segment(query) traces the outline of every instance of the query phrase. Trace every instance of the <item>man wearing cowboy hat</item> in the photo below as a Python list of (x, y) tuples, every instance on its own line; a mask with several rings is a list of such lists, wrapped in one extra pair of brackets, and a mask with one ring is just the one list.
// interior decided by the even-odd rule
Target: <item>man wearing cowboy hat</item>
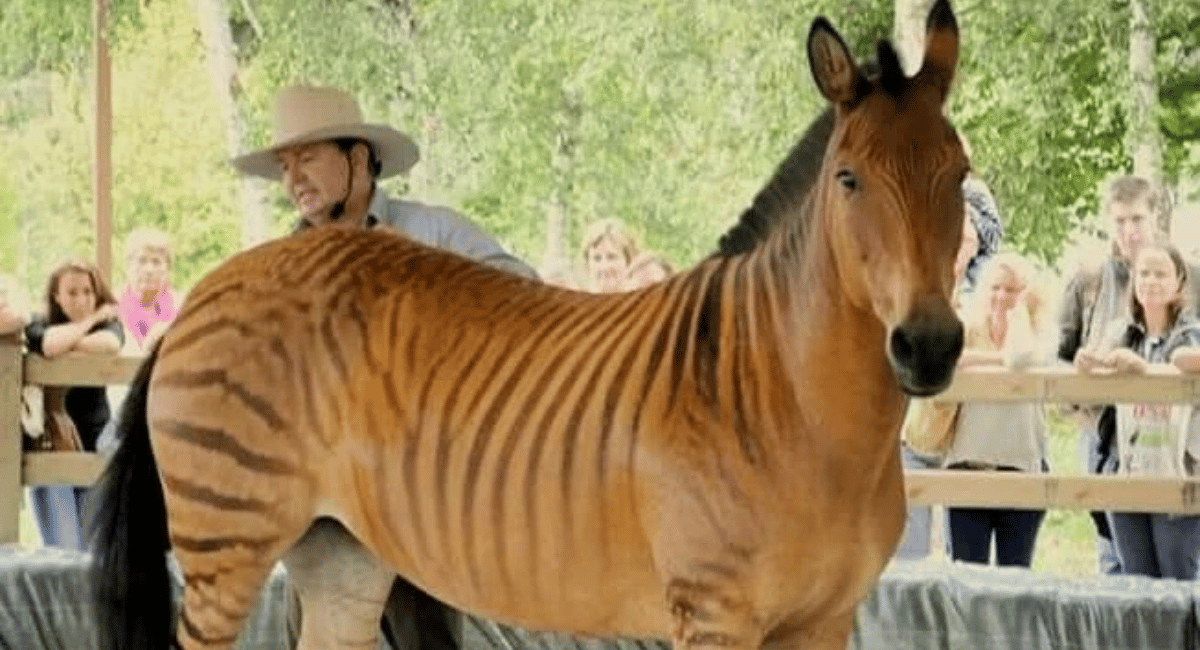
[(233, 159), (233, 163), (242, 173), (280, 181), (289, 198), (299, 211), (298, 229), (316, 226), (374, 227), (381, 224), (398, 229), (419, 242), (456, 252), (519, 275), (537, 277), (530, 267), (512, 256), (468, 219), (448, 208), (391, 198), (376, 186), (378, 180), (406, 172), (419, 160), (418, 148), (410, 137), (386, 125), (365, 123), (357, 102), (343, 90), (327, 87), (294, 86), (281, 90), (275, 99), (273, 138), (269, 146)]
[[(391, 198), (376, 186), (377, 180), (406, 172), (419, 160), (417, 145), (406, 135), (385, 125), (365, 123), (356, 100), (337, 88), (298, 86), (281, 89), (275, 102), (273, 139), (268, 147), (235, 158), (232, 163), (243, 173), (279, 181), (300, 214), (295, 228), (390, 226), (425, 244), (446, 249), (520, 275), (537, 278), (532, 269), (510, 254), (469, 220), (448, 208)], [(396, 580), (385, 608), (382, 627), (385, 639), (396, 650), (456, 650), (461, 644), (461, 621), (457, 613), (401, 578)], [(294, 646), (298, 627), (293, 606), (288, 631)]]

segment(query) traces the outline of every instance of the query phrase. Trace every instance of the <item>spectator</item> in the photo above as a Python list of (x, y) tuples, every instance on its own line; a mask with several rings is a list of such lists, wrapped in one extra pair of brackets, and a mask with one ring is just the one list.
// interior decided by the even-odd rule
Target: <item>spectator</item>
[[(1052, 355), (1048, 345), (1045, 300), (1040, 297), (1030, 264), (1018, 255), (1004, 252), (980, 266), (979, 286), (966, 310), (963, 352), (959, 367), (1001, 365), (1016, 369), (1046, 363)], [(1038, 472), (1047, 470), (1046, 420), (1042, 403), (1000, 403), (972, 402), (961, 405), (945, 460), (947, 469)], [(1017, 509), (952, 507), (948, 509), (949, 535), (952, 557), (956, 560), (987, 564), (994, 540), (997, 565), (1029, 567), (1044, 511)]]
[(633, 259), (628, 266), (624, 283), (624, 288), (628, 290), (639, 289), (664, 280), (674, 274), (674, 268), (662, 257), (645, 251)]
[(962, 274), (963, 281), (960, 288), (961, 292), (970, 292), (974, 286), (979, 269), (983, 263), (998, 251), (1003, 234), (1003, 226), (997, 205), (990, 191), (984, 182), (972, 174), (968, 174), (963, 184), (963, 194), (967, 218), (964, 225), (972, 227), (978, 247), (974, 255), (971, 255)]
[[(986, 183), (969, 170), (962, 186), (965, 211), (970, 226), (974, 231), (973, 239), (978, 243), (974, 253), (967, 259), (965, 269), (959, 273), (956, 262), (956, 278), (961, 278), (958, 285), (961, 293), (969, 293), (974, 286), (978, 271), (982, 264), (998, 251), (1003, 236), (1004, 228), (999, 209), (993, 196)], [(966, 135), (960, 131), (959, 138), (968, 159), (973, 159), (973, 149)]]
[(586, 267), (591, 291), (603, 293), (615, 292), (623, 290), (628, 267), (639, 252), (638, 245), (623, 223), (614, 219), (603, 219), (593, 223), (588, 227), (583, 240), (582, 253)]
[(126, 239), (127, 284), (121, 296), (119, 304), (121, 322), (132, 336), (140, 353), (148, 350), (158, 339), (176, 315), (178, 296), (169, 284), (172, 265), (172, 252), (168, 236), (160, 230), (149, 228), (139, 228), (130, 232)]
[(331, 225), (368, 228), (380, 226), (393, 228), (424, 244), (449, 250), (516, 274), (532, 278), (537, 276), (529, 266), (509, 254), (491, 237), (465, 217), (448, 208), (390, 197), (377, 184), (382, 179), (407, 172), (419, 159), (418, 147), (409, 136), (383, 124), (366, 123), (356, 100), (342, 89), (328, 87), (296, 86), (281, 89), (275, 97), (272, 144), (238, 157), (231, 161), (241, 173), (280, 182), (298, 213), (295, 230)]
[[(1085, 372), (1145, 373), (1151, 365), (1171, 363), (1184, 372), (1200, 373), (1200, 325), (1186, 307), (1188, 268), (1178, 250), (1169, 244), (1148, 243), (1136, 251), (1128, 314), (1115, 329), (1116, 346), (1110, 350), (1084, 348), (1076, 356), (1076, 365)], [(1196, 474), (1200, 443), (1190, 425), (1192, 408), (1162, 404), (1121, 404), (1116, 407), (1116, 429), (1117, 473), (1127, 476), (1154, 477), (1183, 477)], [(1200, 557), (1200, 516), (1144, 513), (1111, 512), (1109, 524), (1124, 573), (1195, 581)]]
[[(407, 135), (387, 125), (366, 123), (356, 100), (343, 90), (327, 87), (296, 86), (280, 90), (275, 100), (272, 144), (233, 160), (240, 172), (280, 182), (299, 214), (296, 230), (314, 227), (393, 228), (426, 245), (442, 248), (518, 275), (537, 278), (532, 269), (509, 253), (469, 219), (448, 208), (392, 198), (377, 186), (378, 180), (407, 172), (419, 159), (417, 144)], [(403, 579), (396, 579), (387, 598), (381, 629), (389, 647), (425, 650), (455, 650), (461, 646), (461, 624), (459, 614)], [(298, 632), (297, 607), (290, 610), (288, 633), (293, 640)]]
[[(45, 295), (45, 313), (32, 319), (24, 330), (29, 352), (53, 359), (69, 353), (116, 355), (120, 351), (124, 336), (118, 317), (116, 301), (94, 265), (81, 261), (70, 261), (57, 266), (49, 275)], [(59, 431), (61, 440), (75, 440), (82, 451), (95, 451), (97, 439), (112, 415), (104, 386), (75, 386), (62, 393), (46, 389), (47, 429), (55, 425), (54, 413), (65, 412), (67, 419), (56, 425), (62, 428), (73, 427), (72, 432)], [(31, 489), (34, 513), (45, 545), (83, 550), (84, 495), (87, 489), (68, 486), (37, 486)]]
[[(1084, 264), (1068, 282), (1061, 304), (1058, 359), (1073, 364), (1081, 350), (1098, 351), (1103, 342), (1114, 336), (1105, 330), (1113, 323), (1124, 322), (1128, 317), (1129, 264), (1143, 243), (1152, 241), (1156, 238), (1155, 218), (1161, 202), (1159, 193), (1147, 179), (1127, 174), (1109, 182), (1102, 193), (1102, 212), (1106, 220), (1111, 241), (1111, 253), (1098, 264)], [(1087, 472), (1109, 474), (1116, 472), (1117, 459), (1111, 444), (1115, 435), (1115, 411), (1112, 406), (1069, 407), (1080, 431), (1081, 458)], [(1100, 571), (1109, 574), (1122, 573), (1120, 560), (1113, 545), (1108, 516), (1102, 512), (1091, 512), (1097, 535), (1097, 552)], [(1200, 286), (1195, 280), (1188, 282), (1191, 296)]]

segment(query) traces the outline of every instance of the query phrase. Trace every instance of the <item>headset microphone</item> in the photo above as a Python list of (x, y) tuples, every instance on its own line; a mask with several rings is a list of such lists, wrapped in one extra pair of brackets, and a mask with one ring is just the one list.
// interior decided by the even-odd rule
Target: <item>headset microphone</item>
[(337, 221), (343, 216), (351, 193), (353, 178), (353, 163), (350, 155), (348, 151), (343, 151), (348, 165), (348, 178), (346, 184), (346, 190), (342, 199), (333, 206), (330, 211), (330, 217), (331, 221)]

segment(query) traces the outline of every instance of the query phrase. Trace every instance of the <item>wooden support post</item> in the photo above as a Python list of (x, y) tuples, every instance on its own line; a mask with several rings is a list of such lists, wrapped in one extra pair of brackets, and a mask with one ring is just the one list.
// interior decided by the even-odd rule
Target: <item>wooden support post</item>
[(0, 544), (18, 542), (20, 514), (23, 497), (22, 464), (22, 446), (20, 427), (22, 376), (22, 351), (19, 334), (0, 336), (0, 411), (3, 421), (0, 425)]
[(108, 28), (109, 0), (94, 0), (94, 171), (93, 175), (96, 236), (96, 263), (105, 281), (112, 286), (112, 160), (111, 156), (112, 134), (112, 112), (111, 67), (108, 44)]

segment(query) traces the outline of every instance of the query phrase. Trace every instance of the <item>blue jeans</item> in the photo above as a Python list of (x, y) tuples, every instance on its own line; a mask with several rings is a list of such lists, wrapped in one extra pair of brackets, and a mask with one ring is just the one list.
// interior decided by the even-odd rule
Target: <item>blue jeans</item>
[(37, 522), (44, 546), (50, 546), (76, 550), (84, 550), (86, 546), (84, 530), (85, 514), (84, 500), (87, 490), (83, 488), (63, 485), (50, 485), (30, 487), (33, 513)]
[(1109, 514), (1115, 544), (1125, 573), (1130, 574), (1191, 581), (1198, 577), (1198, 563), (1200, 559), (1200, 516), (1174, 516), (1163, 514), (1113, 512)]
[(1039, 510), (996, 509), (986, 508), (949, 508), (949, 528), (952, 557), (956, 560), (984, 564), (989, 562), (992, 539), (995, 539), (997, 566), (1030, 566), (1039, 529), (1045, 513)]
[[(1080, 432), (1079, 449), (1081, 463), (1086, 473), (1115, 474), (1117, 467), (1117, 457), (1115, 453), (1111, 453), (1102, 467), (1096, 472), (1101, 456), (1099, 432), (1095, 426), (1084, 427)], [(1106, 517), (1110, 513), (1093, 512), (1092, 517), (1097, 527), (1096, 547), (1098, 564), (1100, 573), (1108, 575), (1116, 575), (1124, 573), (1121, 560), (1112, 538), (1104, 535), (1100, 529), (1099, 518)]]
[[(907, 560), (918, 560), (926, 558), (930, 554), (931, 538), (931, 518), (932, 508), (928, 506), (915, 506), (909, 505), (907, 509), (906, 524), (894, 557)], [(920, 454), (910, 449), (907, 444), (902, 444), (902, 466), (907, 469), (937, 469), (941, 467), (941, 459)]]

